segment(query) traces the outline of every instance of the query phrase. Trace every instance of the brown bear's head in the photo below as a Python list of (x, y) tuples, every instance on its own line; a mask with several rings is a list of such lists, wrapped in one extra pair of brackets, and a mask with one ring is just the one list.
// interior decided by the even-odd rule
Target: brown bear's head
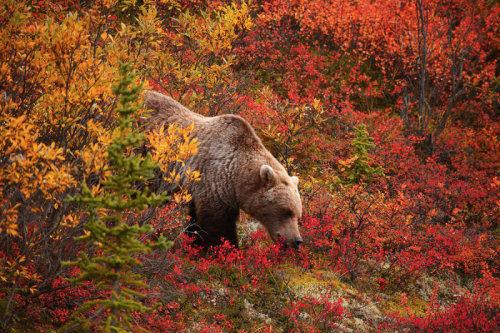
[(279, 238), (284, 238), (287, 245), (292, 247), (298, 249), (303, 242), (298, 228), (298, 221), (301, 217), (302, 213), (302, 207), (300, 197), (298, 190), (298, 178), (289, 176), (284, 169), (276, 171), (271, 167), (265, 164), (260, 167), (260, 184), (259, 191), (251, 194), (251, 198), (249, 198), (252, 203), (250, 207), (250, 211), (244, 210), (258, 220), (264, 225), (274, 242), (278, 242)]

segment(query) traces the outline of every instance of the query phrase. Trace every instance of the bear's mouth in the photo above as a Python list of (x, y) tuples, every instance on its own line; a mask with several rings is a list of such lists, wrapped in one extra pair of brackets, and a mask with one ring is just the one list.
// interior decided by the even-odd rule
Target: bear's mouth
[(281, 248), (286, 248), (291, 247), (297, 250), (300, 249), (301, 244), (303, 243), (303, 239), (300, 237), (295, 237), (293, 241), (289, 242), (286, 241), (285, 237), (281, 236), (282, 235), (278, 233), (275, 242), (280, 245)]

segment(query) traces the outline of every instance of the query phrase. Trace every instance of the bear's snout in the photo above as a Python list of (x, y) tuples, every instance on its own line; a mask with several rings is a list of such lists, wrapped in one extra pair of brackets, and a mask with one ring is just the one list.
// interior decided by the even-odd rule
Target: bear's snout
[(287, 239), (286, 238), (281, 236), (282, 235), (278, 233), (277, 235), (277, 239), (272, 238), (275, 242), (280, 244), (285, 247), (290, 247), (296, 249), (300, 249), (301, 244), (303, 243), (303, 239), (299, 236), (300, 237), (295, 237), (287, 241)]
[(293, 246), (295, 249), (299, 249), (301, 244), (303, 243), (303, 239), (300, 237), (295, 237), (294, 244), (293, 242)]

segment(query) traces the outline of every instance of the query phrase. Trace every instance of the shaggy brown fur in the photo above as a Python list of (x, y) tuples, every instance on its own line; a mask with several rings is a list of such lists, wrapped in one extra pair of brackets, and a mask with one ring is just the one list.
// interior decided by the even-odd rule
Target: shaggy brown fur
[(215, 117), (205, 117), (192, 112), (171, 98), (156, 92), (149, 91), (146, 98), (146, 108), (153, 110), (145, 129), (153, 129), (155, 125), (177, 123), (184, 127), (194, 123), (195, 127), (194, 135), (200, 143), (198, 154), (188, 160), (185, 167), (199, 171), (202, 175), (201, 181), (189, 183), (189, 189), (193, 199), (190, 209), (190, 214), (195, 220), (205, 247), (221, 244), (221, 237), (238, 246), (236, 223), (240, 208), (263, 224), (275, 242), (282, 236), (288, 245), (298, 248), (302, 242), (296, 221), (301, 218), (302, 208), (298, 188), (298, 178), (289, 176), (282, 166), (263, 145), (250, 126), (243, 118), (233, 115), (223, 115)]

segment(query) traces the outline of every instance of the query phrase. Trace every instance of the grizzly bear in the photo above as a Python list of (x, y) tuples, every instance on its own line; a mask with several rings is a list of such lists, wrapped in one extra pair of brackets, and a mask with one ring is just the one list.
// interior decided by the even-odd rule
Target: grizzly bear
[[(199, 239), (205, 248), (221, 244), (221, 238), (227, 240), (237, 247), (238, 243), (236, 224), (240, 209), (256, 219), (265, 227), (274, 243), (283, 238), (287, 245), (298, 249), (303, 241), (299, 232), (298, 221), (301, 217), (302, 209), (298, 186), (298, 178), (289, 176), (284, 168), (263, 145), (247, 121), (236, 115), (223, 115), (212, 117), (205, 117), (189, 110), (173, 99), (157, 92), (149, 91), (146, 96), (146, 108), (151, 110), (150, 117), (145, 125), (146, 130), (152, 129), (156, 125), (177, 123), (181, 126), (185, 127), (194, 123), (195, 129), (193, 135), (199, 142), (198, 153), (185, 162), (185, 167), (201, 172), (201, 180), (189, 182), (188, 188), (192, 196), (189, 213), (196, 226)], [(168, 191), (172, 192), (176, 189), (171, 187)], [(187, 181), (181, 179), (181, 185)]]

